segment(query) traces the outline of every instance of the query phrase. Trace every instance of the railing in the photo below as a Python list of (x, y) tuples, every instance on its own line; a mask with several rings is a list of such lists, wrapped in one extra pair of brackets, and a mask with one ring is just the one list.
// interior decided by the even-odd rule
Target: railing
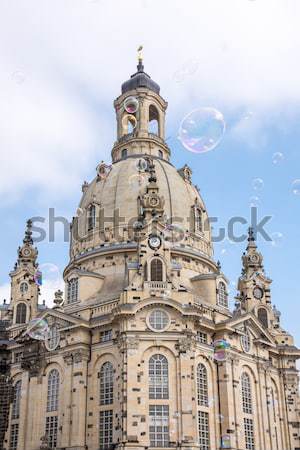
[(167, 289), (168, 285), (168, 283), (167, 282), (157, 281), (149, 281), (144, 283), (146, 288), (147, 286), (150, 289)]

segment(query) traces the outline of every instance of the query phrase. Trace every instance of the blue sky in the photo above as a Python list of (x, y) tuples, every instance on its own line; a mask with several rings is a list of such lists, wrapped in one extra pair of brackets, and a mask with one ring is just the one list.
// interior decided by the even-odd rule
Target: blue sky
[[(75, 213), (81, 194), (81, 183), (94, 177), (96, 165), (102, 160), (109, 162), (111, 148), (115, 139), (115, 120), (112, 102), (119, 95), (121, 83), (135, 71), (137, 46), (144, 44), (145, 69), (161, 87), (161, 94), (169, 103), (167, 121), (167, 135), (174, 165), (180, 167), (187, 163), (193, 168), (193, 180), (200, 188), (210, 216), (217, 216), (221, 227), (234, 215), (249, 218), (251, 197), (258, 196), (259, 216), (273, 216), (266, 229), (276, 240), (272, 243), (259, 239), (258, 244), (264, 256), (266, 272), (273, 279), (272, 300), (282, 312), (282, 324), (300, 340), (298, 321), (300, 292), (299, 238), (300, 196), (292, 192), (292, 182), (300, 177), (300, 91), (299, 32), (300, 6), (298, 0), (210, 0), (184, 1), (133, 0), (129, 6), (122, 1), (86, 0), (57, 0), (42, 2), (29, 0), (25, 3), (2, 0), (0, 7), (1, 90), (0, 115), (0, 204), (1, 211), (0, 234), (0, 299), (8, 296), (9, 271), (15, 262), (17, 248), (23, 237), (25, 222), (30, 216), (47, 216), (48, 208), (55, 208), (56, 214), (71, 218)], [(227, 131), (218, 147), (204, 154), (195, 154), (186, 150), (177, 138), (180, 122), (189, 111), (210, 105), (223, 113)], [(60, 274), (68, 260), (68, 244), (64, 242), (58, 226), (55, 243), (39, 243), (39, 259), (46, 281), (41, 298), (51, 299), (54, 290), (61, 285)], [(241, 269), (241, 256), (247, 243), (233, 244), (227, 240), (215, 245), (215, 254), (231, 284), (231, 296)], [(252, 181), (256, 178), (263, 179), (264, 187), (258, 192), (253, 189)], [(284, 158), (277, 165), (272, 161), (275, 152), (281, 152)]]

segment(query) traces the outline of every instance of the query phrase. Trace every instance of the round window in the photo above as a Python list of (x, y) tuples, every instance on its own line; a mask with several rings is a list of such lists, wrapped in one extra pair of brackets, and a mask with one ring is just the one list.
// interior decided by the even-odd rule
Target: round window
[(166, 329), (169, 325), (170, 321), (169, 316), (164, 310), (159, 309), (155, 309), (149, 314), (148, 319), (148, 326), (154, 331), (162, 331)]
[(20, 285), (20, 292), (23, 294), (27, 292), (28, 290), (28, 284), (26, 282), (22, 282)]
[(245, 331), (245, 334), (241, 336), (241, 343), (242, 347), (245, 352), (249, 352), (251, 347), (251, 339), (248, 331)]

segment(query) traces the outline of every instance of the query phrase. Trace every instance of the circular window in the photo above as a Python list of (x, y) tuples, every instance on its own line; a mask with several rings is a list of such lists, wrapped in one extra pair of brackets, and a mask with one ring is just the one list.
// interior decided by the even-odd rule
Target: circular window
[(155, 309), (149, 314), (148, 319), (148, 326), (154, 331), (162, 331), (166, 329), (169, 325), (170, 321), (169, 316), (164, 310), (159, 309)]
[(50, 329), (48, 333), (47, 337), (45, 340), (45, 345), (47, 350), (50, 351), (51, 351), (55, 350), (58, 346), (60, 341), (60, 332), (57, 325), (54, 324)]
[(249, 352), (251, 347), (251, 339), (248, 331), (245, 331), (245, 334), (241, 336), (241, 343), (242, 347), (245, 352)]
[(26, 282), (22, 282), (20, 285), (20, 292), (23, 294), (27, 292), (28, 290), (28, 284)]

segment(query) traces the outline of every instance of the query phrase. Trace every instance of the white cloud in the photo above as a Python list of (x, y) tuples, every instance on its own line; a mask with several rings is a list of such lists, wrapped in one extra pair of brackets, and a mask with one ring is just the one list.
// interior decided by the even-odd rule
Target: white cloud
[[(1, 162), (0, 195), (2, 200), (15, 199), (29, 187), (35, 187), (52, 198), (62, 198), (79, 186), (83, 178), (100, 159), (109, 157), (114, 138), (115, 127), (112, 101), (120, 92), (120, 85), (135, 69), (135, 50), (140, 43), (145, 45), (145, 68), (162, 87), (162, 95), (170, 101), (169, 116), (173, 118), (184, 115), (198, 104), (221, 103), (231, 108), (247, 105), (257, 107), (262, 112), (300, 101), (300, 63), (296, 57), (299, 52), (300, 36), (298, 29), (300, 5), (298, 0), (187, 0), (170, 0), (158, 1), (132, 0), (130, 4), (117, 0), (106, 2), (102, 0), (67, 0), (12, 2), (2, 1), (0, 8), (0, 47), (2, 58), (0, 74), (1, 90), (0, 113), (0, 144)], [(198, 70), (191, 70), (179, 83), (174, 76), (190, 59), (199, 61)]]

